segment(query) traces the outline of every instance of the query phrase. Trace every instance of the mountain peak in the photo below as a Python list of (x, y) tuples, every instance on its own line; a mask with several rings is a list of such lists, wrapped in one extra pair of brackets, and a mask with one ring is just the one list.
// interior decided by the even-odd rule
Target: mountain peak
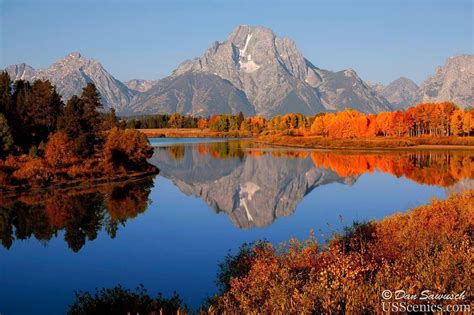
[(71, 53), (67, 55), (67, 57), (77, 59), (81, 58), (82, 56), (80, 52), (74, 51), (76, 52), (71, 52)]
[(455, 55), (448, 58), (443, 66), (437, 68), (436, 73), (423, 82), (420, 89), (420, 97), (423, 102), (451, 101), (462, 107), (472, 106), (474, 99), (474, 55), (464, 54), (459, 55)]
[(244, 93), (259, 115), (269, 117), (290, 112), (299, 112), (310, 115), (322, 111), (354, 107), (364, 112), (377, 112), (383, 110), (390, 110), (390, 106), (386, 100), (373, 95), (354, 70), (350, 69), (345, 71), (336, 73), (319, 69), (306, 60), (292, 39), (276, 35), (271, 29), (261, 26), (240, 25), (231, 32), (226, 41), (213, 43), (203, 56), (183, 63), (173, 72), (172, 77), (185, 76), (191, 73), (205, 73), (215, 75), (229, 82)]
[(229, 41), (233, 43), (240, 42), (247, 37), (253, 36), (262, 38), (264, 37), (269, 38), (274, 38), (275, 36), (274, 32), (270, 29), (266, 27), (260, 26), (239, 25), (241, 26), (236, 27), (230, 34), (228, 38)]

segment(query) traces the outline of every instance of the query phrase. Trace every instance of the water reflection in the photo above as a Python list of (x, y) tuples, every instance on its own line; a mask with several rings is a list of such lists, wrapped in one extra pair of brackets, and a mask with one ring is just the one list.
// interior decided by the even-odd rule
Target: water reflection
[(120, 225), (124, 225), (127, 220), (136, 216), (147, 209), (149, 192), (153, 186), (153, 178), (145, 178), (138, 181), (111, 184), (86, 188), (81, 188), (62, 190), (57, 189), (26, 193), (21, 195), (10, 196), (0, 195), (0, 238), (2, 245), (8, 249), (12, 246), (14, 240), (21, 240), (28, 239), (33, 236), (40, 241), (48, 241), (57, 235), (59, 231), (64, 230), (64, 239), (72, 251), (78, 252), (86, 242), (96, 239), (99, 231), (104, 228), (110, 237), (114, 238)]
[(241, 141), (231, 141), (217, 143), (179, 144), (157, 147), (151, 162), (160, 168), (162, 176), (170, 179), (184, 193), (202, 198), (214, 212), (225, 212), (238, 228), (264, 227), (273, 223), (276, 218), (291, 215), (300, 201), (316, 187), (332, 183), (351, 185), (363, 174), (376, 171), (390, 174), (397, 177), (404, 177), (417, 183), (445, 187), (448, 193), (472, 186), (474, 176), (473, 157), (469, 151), (415, 151), (369, 152), (314, 151), (265, 148), (249, 142)]

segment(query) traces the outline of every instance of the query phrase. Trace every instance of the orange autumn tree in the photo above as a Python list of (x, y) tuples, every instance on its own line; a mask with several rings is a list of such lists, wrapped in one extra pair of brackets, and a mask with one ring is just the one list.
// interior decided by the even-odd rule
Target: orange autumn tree
[(51, 166), (56, 167), (64, 166), (76, 163), (78, 162), (78, 158), (74, 152), (74, 144), (69, 139), (67, 135), (63, 132), (57, 132), (50, 135), (47, 143), (45, 149), (45, 159)]
[[(435, 136), (435, 137), (456, 135), (457, 136), (470, 136), (474, 130), (474, 126), (473, 111), (464, 111), (451, 102), (444, 102), (440, 103), (423, 103), (413, 107), (409, 108), (405, 111), (383, 112), (376, 114), (363, 114), (351, 109), (340, 112), (334, 114), (330, 113), (316, 115), (311, 126), (311, 134), (319, 136), (327, 136), (335, 138), (352, 138), (381, 136), (385, 137), (426, 136)], [(270, 129), (283, 130), (291, 127), (282, 123), (281, 116), (276, 119), (272, 119), (273, 124), (269, 125)]]
[(151, 157), (153, 153), (153, 148), (151, 147), (145, 134), (133, 129), (126, 129), (124, 130), (116, 128), (112, 128), (108, 134), (105, 142), (103, 151), (106, 169), (117, 168), (124, 170), (133, 169), (140, 166), (146, 165), (147, 159)]
[(398, 177), (403, 176), (418, 183), (427, 184), (445, 187), (452, 185), (460, 180), (467, 178), (474, 178), (474, 169), (471, 164), (469, 155), (461, 152), (454, 152), (449, 154), (443, 153), (436, 153), (424, 154), (423, 152), (413, 151), (415, 152), (392, 154), (375, 153), (365, 154), (356, 154), (320, 152), (311, 152), (311, 158), (315, 166), (330, 169), (340, 176), (344, 177), (351, 176), (358, 176), (367, 172), (371, 173), (376, 170), (385, 173), (393, 174)]
[(209, 125), (208, 120), (205, 118), (200, 118), (197, 123), (197, 127), (202, 130), (208, 127)]

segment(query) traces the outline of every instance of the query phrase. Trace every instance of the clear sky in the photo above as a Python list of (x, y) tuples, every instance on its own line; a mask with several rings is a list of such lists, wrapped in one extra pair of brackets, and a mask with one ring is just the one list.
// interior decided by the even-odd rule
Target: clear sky
[(46, 0), (40, 1), (0, 0), (0, 67), (23, 62), (37, 68), (44, 68), (72, 51), (79, 51), (86, 57), (99, 60), (112, 75), (121, 80), (128, 80), (133, 78), (154, 79), (165, 77), (183, 61), (200, 55), (216, 40), (225, 40), (232, 29), (241, 24), (268, 26), (278, 35), (291, 37), (306, 58), (318, 67), (330, 70), (354, 68), (364, 80), (387, 83), (401, 76), (406, 76), (418, 83), (434, 72), (436, 67), (443, 64), (447, 56), (463, 53), (472, 54), (474, 50), (473, 27), (473, 0), (425, 0), (299, 1), (295, 0), (251, 1), (136, 1)]

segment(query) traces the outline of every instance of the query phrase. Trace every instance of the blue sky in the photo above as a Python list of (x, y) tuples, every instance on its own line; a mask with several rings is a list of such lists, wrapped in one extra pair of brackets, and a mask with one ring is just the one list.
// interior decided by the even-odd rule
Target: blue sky
[(133, 78), (156, 79), (166, 76), (183, 61), (200, 55), (216, 40), (224, 40), (235, 26), (242, 24), (268, 26), (278, 35), (291, 37), (307, 59), (317, 66), (328, 70), (355, 69), (364, 80), (387, 83), (401, 76), (405, 76), (419, 83), (428, 75), (434, 73), (436, 66), (442, 65), (448, 56), (463, 53), (472, 54), (474, 50), (473, 27), (473, 0), (457, 0), (443, 1), (433, 0), (367, 1), (289, 1), (258, 1), (100, 1), (46, 0), (40, 1), (0, 0), (0, 68), (15, 63), (25, 62), (36, 68), (43, 68), (72, 51), (79, 51), (86, 57), (99, 60), (111, 74), (121, 80), (128, 80)]

